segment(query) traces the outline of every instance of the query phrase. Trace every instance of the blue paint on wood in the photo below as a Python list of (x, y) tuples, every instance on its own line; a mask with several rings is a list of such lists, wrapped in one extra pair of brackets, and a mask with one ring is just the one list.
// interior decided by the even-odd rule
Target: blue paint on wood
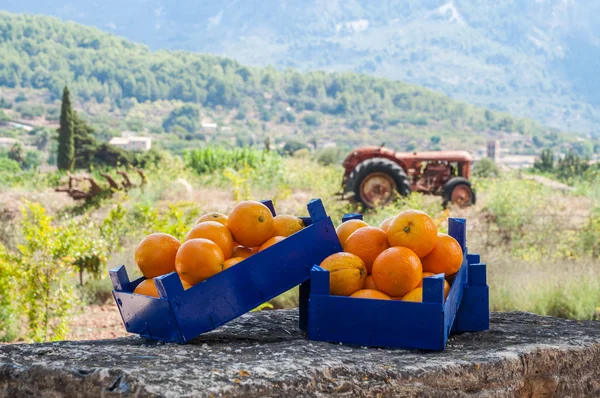
[(348, 213), (350, 214), (345, 214), (342, 219), (342, 222), (344, 222), (355, 219), (359, 220), (363, 220), (363, 216), (362, 214), (354, 213)]
[[(308, 280), (312, 264), (319, 263), (328, 256), (342, 250), (331, 220), (326, 214), (321, 201), (311, 200), (307, 206), (311, 219), (310, 225), (282, 241), (184, 291), (177, 273), (172, 273), (154, 279), (161, 298), (146, 297), (132, 293), (134, 282), (129, 283), (125, 267), (121, 266), (110, 272), (114, 288), (114, 295), (127, 330), (155, 340), (184, 343), (203, 333), (232, 320), (284, 292)], [(263, 202), (268, 208), (270, 202)], [(137, 283), (141, 282), (144, 278), (140, 278)]]
[[(317, 266), (312, 267), (310, 285), (310, 297), (308, 301), (308, 339), (363, 346), (395, 348), (413, 348), (435, 350), (443, 350), (454, 325), (460, 324), (464, 332), (466, 328), (481, 330), (489, 329), (489, 312), (482, 311), (487, 305), (487, 286), (469, 286), (469, 276), (472, 267), (475, 274), (474, 278), (481, 283), (481, 271), (485, 277), (485, 268), (478, 264), (474, 264), (468, 260), (479, 262), (479, 255), (468, 255), (466, 243), (466, 220), (449, 218), (449, 235), (453, 236), (460, 244), (464, 254), (462, 267), (454, 277), (449, 295), (444, 302), (444, 274), (427, 277), (423, 282), (423, 303), (353, 298), (329, 295), (329, 272)], [(345, 215), (343, 221), (358, 219), (357, 214)]]

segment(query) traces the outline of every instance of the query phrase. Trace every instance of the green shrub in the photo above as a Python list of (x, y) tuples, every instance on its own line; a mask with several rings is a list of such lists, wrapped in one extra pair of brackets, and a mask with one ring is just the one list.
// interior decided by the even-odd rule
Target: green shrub
[(17, 173), (21, 171), (21, 167), (20, 167), (19, 163), (7, 157), (0, 157), (0, 173), (5, 173), (9, 174), (12, 173)]
[(229, 149), (207, 147), (186, 152), (184, 158), (186, 166), (190, 168), (199, 174), (205, 174), (230, 168), (235, 170), (239, 170), (247, 166), (251, 168), (256, 169), (263, 167), (268, 163), (279, 163), (281, 159), (280, 156), (273, 152), (262, 151), (248, 147)]
[(329, 147), (318, 150), (315, 156), (316, 161), (320, 164), (326, 166), (331, 165), (335, 165), (340, 164), (344, 155), (341, 149), (337, 147)]
[(489, 158), (485, 157), (480, 160), (474, 164), (473, 169), (473, 176), (480, 178), (491, 178), (499, 176), (499, 170), (497, 166), (493, 160)]

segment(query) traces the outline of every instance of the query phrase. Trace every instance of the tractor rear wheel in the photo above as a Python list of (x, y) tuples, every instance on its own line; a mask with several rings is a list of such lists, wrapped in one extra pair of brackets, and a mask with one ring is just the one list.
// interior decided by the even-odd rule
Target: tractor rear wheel
[(461, 177), (456, 177), (449, 180), (444, 186), (444, 207), (446, 207), (450, 202), (462, 208), (475, 204), (476, 198), (475, 193), (472, 189), (470, 182), (466, 179)]
[(348, 187), (354, 192), (355, 199), (361, 202), (366, 208), (372, 208), (385, 205), (391, 202), (395, 197), (397, 193), (402, 196), (406, 196), (410, 194), (410, 187), (407, 175), (400, 165), (388, 159), (382, 158), (373, 158), (364, 161), (356, 166), (350, 175)]

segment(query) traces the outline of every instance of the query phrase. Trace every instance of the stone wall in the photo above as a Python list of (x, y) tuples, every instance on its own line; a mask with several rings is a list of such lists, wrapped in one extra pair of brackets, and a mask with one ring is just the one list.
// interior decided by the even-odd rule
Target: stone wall
[(365, 397), (369, 396), (444, 397), (600, 397), (600, 322), (577, 322), (523, 313), (493, 313), (490, 331), (452, 336), (444, 352), (404, 350), (371, 349), (307, 341), (297, 327), (297, 310), (253, 312), (186, 345), (161, 344), (134, 337), (95, 341), (0, 345), (0, 397), (63, 396), (91, 397), (156, 396), (166, 397), (195, 396), (260, 397), (331, 396)]

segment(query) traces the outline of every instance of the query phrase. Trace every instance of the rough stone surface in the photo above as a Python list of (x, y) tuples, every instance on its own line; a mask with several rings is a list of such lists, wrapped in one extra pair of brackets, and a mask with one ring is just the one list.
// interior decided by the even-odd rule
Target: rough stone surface
[(162, 397), (197, 396), (257, 397), (336, 396), (479, 397), (600, 397), (600, 322), (577, 322), (523, 313), (492, 313), (490, 330), (482, 333), (467, 333), (451, 337), (445, 352), (373, 349), (307, 341), (297, 327), (297, 311), (289, 310), (248, 314), (216, 331), (203, 335), (189, 345), (159, 344), (136, 337), (97, 341), (63, 342), (30, 345), (20, 344), (0, 346), (0, 397), (76, 396), (87, 397), (158, 396)]

